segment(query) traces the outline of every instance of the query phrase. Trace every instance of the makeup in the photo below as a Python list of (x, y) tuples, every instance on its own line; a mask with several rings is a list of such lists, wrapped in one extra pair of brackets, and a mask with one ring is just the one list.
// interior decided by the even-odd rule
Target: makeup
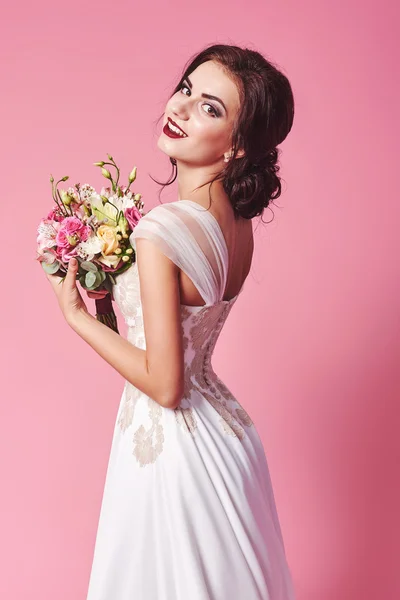
[(184, 139), (182, 138), (188, 137), (186, 133), (182, 132), (184, 131), (168, 117), (167, 123), (165, 125), (163, 129), (163, 131), (168, 137), (175, 138), (175, 139), (179, 138)]

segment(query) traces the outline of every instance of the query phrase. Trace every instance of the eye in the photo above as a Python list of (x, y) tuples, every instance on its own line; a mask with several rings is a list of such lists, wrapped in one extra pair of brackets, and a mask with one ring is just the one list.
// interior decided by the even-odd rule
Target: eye
[[(207, 115), (208, 114), (214, 118), (219, 116), (220, 114), (218, 110), (212, 105), (208, 103), (207, 103), (202, 104), (211, 108), (211, 112), (208, 112), (207, 110)], [(190, 89), (187, 85), (183, 84), (182, 84), (180, 88), (180, 92), (181, 91), (186, 88), (189, 92), (190, 94)], [(186, 95), (188, 94), (183, 94)]]
[(210, 104), (206, 103), (205, 106), (209, 106), (212, 110), (212, 112), (209, 112), (207, 113), (214, 116), (214, 118), (218, 116), (218, 113), (216, 109)]

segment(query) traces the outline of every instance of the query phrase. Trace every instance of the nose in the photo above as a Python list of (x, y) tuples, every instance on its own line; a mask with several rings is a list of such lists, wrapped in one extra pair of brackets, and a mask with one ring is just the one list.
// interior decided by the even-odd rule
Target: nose
[(187, 103), (184, 98), (175, 98), (170, 105), (171, 112), (180, 120), (185, 121), (188, 119), (189, 113), (189, 107)]

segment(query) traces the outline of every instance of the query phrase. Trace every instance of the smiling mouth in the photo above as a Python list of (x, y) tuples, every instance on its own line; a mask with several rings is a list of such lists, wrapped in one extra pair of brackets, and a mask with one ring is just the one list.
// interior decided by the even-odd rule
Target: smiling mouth
[(175, 123), (168, 117), (167, 123), (165, 125), (163, 129), (164, 133), (165, 133), (171, 137), (182, 137), (180, 138), (188, 137), (186, 133)]

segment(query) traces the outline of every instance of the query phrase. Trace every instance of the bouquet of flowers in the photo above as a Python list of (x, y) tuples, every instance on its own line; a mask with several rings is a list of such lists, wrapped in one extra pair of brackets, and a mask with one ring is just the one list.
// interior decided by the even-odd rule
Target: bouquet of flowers
[[(111, 187), (103, 187), (99, 194), (89, 183), (82, 186), (78, 183), (66, 190), (57, 188), (59, 183), (67, 181), (69, 177), (65, 176), (54, 184), (54, 179), (51, 174), (52, 195), (55, 204), (47, 217), (42, 219), (37, 229), (37, 257), (46, 273), (66, 276), (69, 260), (73, 257), (78, 260), (77, 278), (84, 289), (95, 298), (96, 310), (96, 318), (107, 325), (118, 333), (117, 321), (112, 304), (112, 285), (116, 283), (114, 277), (131, 267), (135, 260), (135, 252), (129, 241), (130, 234), (143, 215), (144, 204), (141, 200), (141, 194), (132, 192), (129, 188), (136, 178), (137, 170), (135, 166), (128, 176), (128, 186), (119, 185), (120, 171), (113, 158), (108, 154), (109, 162), (98, 162), (93, 165), (100, 167), (103, 176), (111, 182)], [(115, 181), (105, 165), (110, 165), (116, 169), (116, 177)]]

